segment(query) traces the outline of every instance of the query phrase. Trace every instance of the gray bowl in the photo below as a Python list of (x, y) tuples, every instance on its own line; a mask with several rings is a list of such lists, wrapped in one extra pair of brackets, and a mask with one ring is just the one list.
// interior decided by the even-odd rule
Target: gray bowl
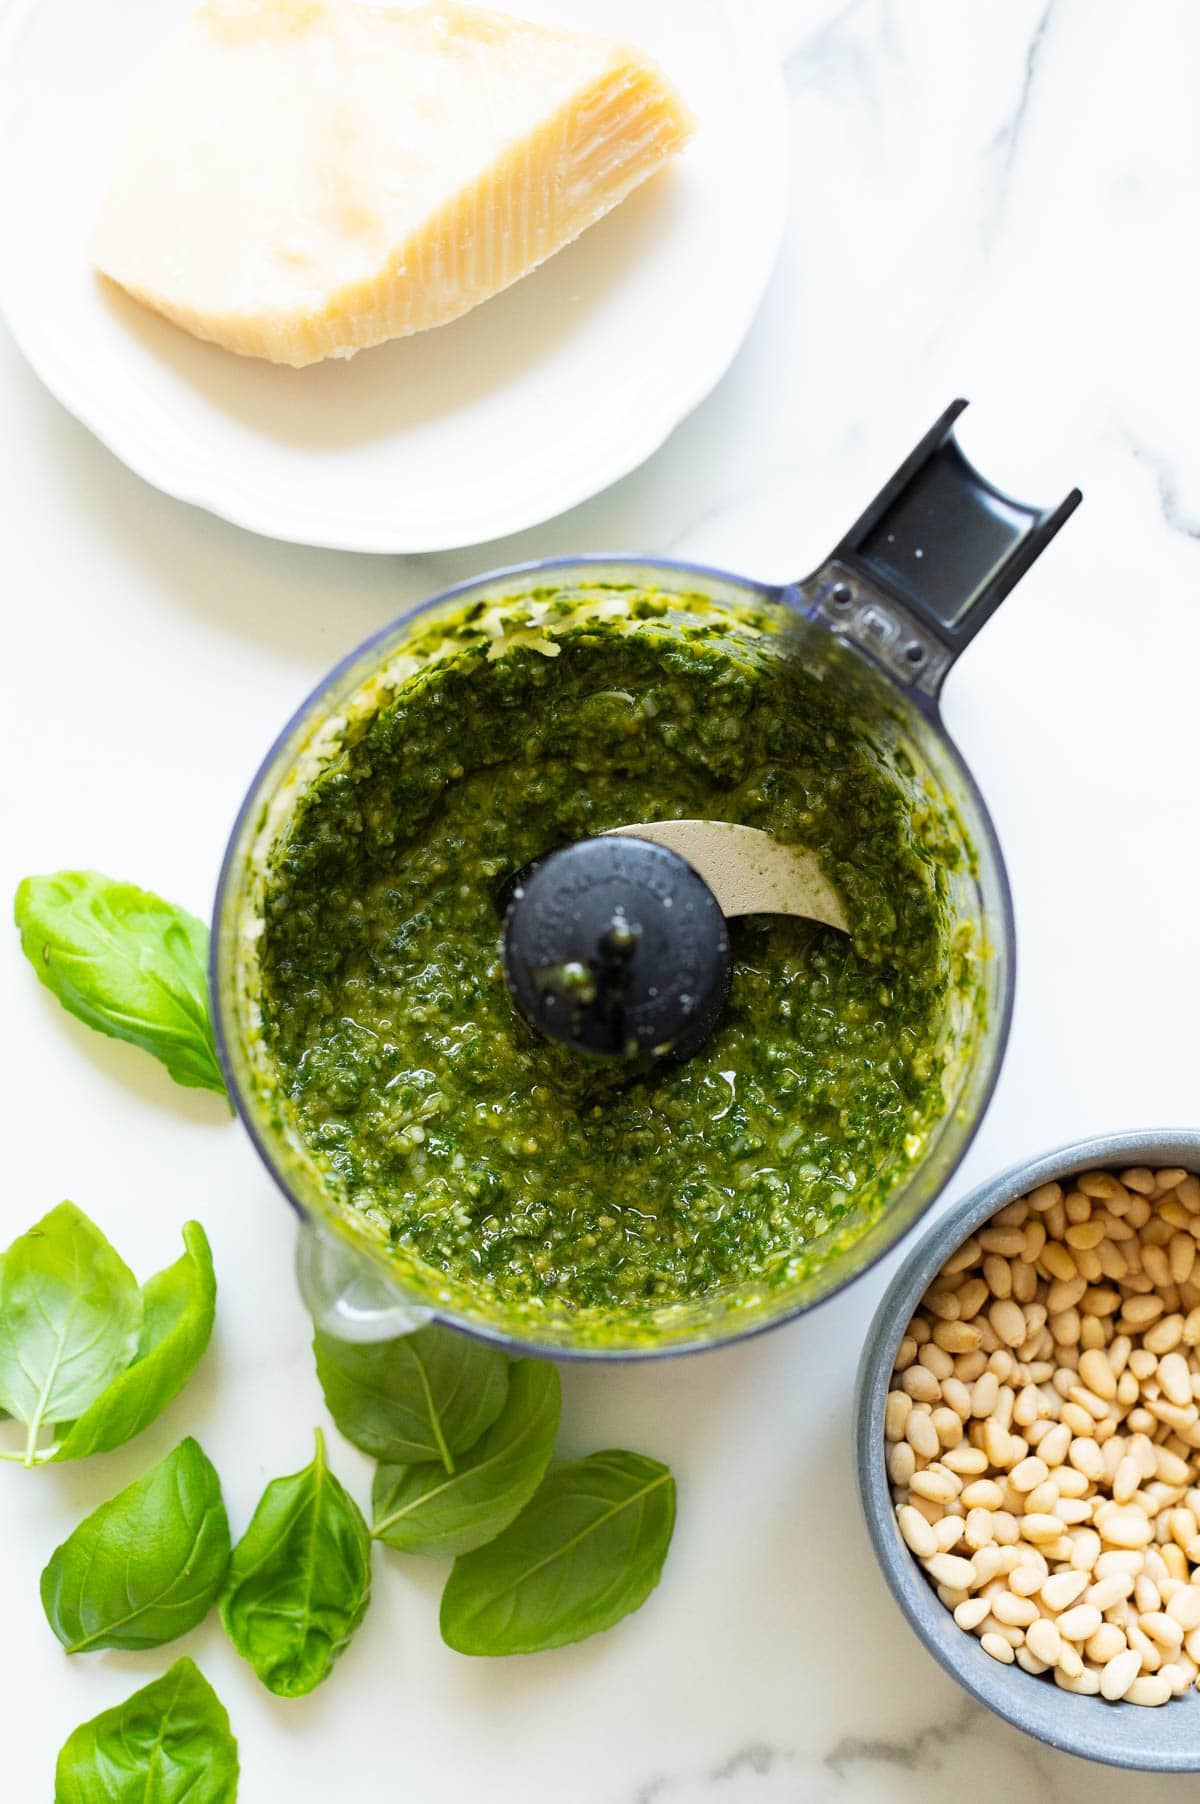
[(903, 1541), (896, 1524), (884, 1462), (883, 1407), (898, 1345), (921, 1297), (947, 1257), (992, 1214), (1036, 1186), (1090, 1168), (1179, 1165), (1200, 1171), (1200, 1130), (1165, 1130), (1114, 1134), (1079, 1142), (1015, 1166), (978, 1188), (952, 1208), (918, 1239), (886, 1291), (870, 1328), (858, 1375), (856, 1403), (856, 1449), (859, 1489), (873, 1546), (892, 1594), (927, 1649), (965, 1690), (1008, 1722), (1061, 1751), (1117, 1766), (1164, 1773), (1200, 1771), (1200, 1694), (1194, 1690), (1155, 1709), (1064, 1692), (1051, 1681), (999, 1663), (984, 1652), (974, 1637), (957, 1627)]

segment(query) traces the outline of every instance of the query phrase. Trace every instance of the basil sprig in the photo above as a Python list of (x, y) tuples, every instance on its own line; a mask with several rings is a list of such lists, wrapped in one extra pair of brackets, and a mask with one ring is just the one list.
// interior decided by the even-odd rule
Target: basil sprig
[(279, 1697), (296, 1698), (311, 1691), (326, 1678), (363, 1618), (370, 1597), (370, 1538), (359, 1508), (327, 1466), (323, 1435), (317, 1429), (315, 1458), (303, 1471), (268, 1484), (243, 1539), (235, 1547), (220, 1610), (226, 1628), (238, 1652), (251, 1663), (264, 1685)]
[(365, 1344), (341, 1342), (319, 1331), (313, 1341), (318, 1375), (330, 1414), (348, 1440), (376, 1458), (395, 1465), (436, 1461), (453, 1474), (456, 1456), (470, 1449), (497, 1417), (504, 1404), (508, 1380), (505, 1355), (493, 1348), (434, 1325), (391, 1341)]
[(183, 1657), (162, 1677), (74, 1730), (57, 1757), (54, 1804), (233, 1804), (237, 1794), (239, 1770), (237, 1747), (225, 1708), (192, 1660)]
[(446, 1645), (466, 1654), (498, 1655), (541, 1651), (591, 1636), (640, 1607), (658, 1582), (674, 1528), (675, 1485), (668, 1468), (639, 1454), (612, 1450), (556, 1467), (550, 1464), (562, 1407), (556, 1368), (541, 1360), (506, 1361), (502, 1354), (436, 1325), (393, 1342), (349, 1346), (318, 1333), (315, 1348), (322, 1385), (333, 1416), (346, 1436), (380, 1458), (372, 1493), (373, 1536), (404, 1553), (455, 1557), (442, 1599), (441, 1628)]
[(561, 1386), (556, 1368), (545, 1361), (521, 1360), (511, 1367), (506, 1400), (501, 1414), (474, 1447), (461, 1457), (452, 1475), (439, 1464), (379, 1465), (374, 1482), (372, 1535), (400, 1551), (416, 1555), (457, 1556), (484, 1545), (505, 1529), (533, 1497), (549, 1465), (561, 1413)]
[(606, 1629), (641, 1606), (658, 1582), (674, 1529), (675, 1485), (669, 1470), (658, 1461), (615, 1449), (552, 1468), (531, 1503), (496, 1540), (457, 1559), (443, 1593), (439, 1625), (448, 1646), (465, 1654), (494, 1656), (537, 1652), (575, 1642)]
[(225, 1093), (208, 1006), (207, 966), (209, 935), (207, 926), (186, 911), (145, 890), (93, 871), (66, 871), (23, 879), (16, 892), (14, 914), (23, 948), (39, 978), (69, 1012), (94, 1029), (143, 1049), (161, 1061), (177, 1084)]
[[(73, 1204), (66, 1201), (19, 1237), (0, 1258), (0, 1408), (28, 1427), (24, 1453), (0, 1455), (30, 1465), (76, 1458), (118, 1446), (146, 1428), (181, 1390), (210, 1341), (215, 1308), (215, 1282), (207, 1239), (198, 1222), (184, 1226), (185, 1256), (139, 1290), (135, 1278), (96, 1226)], [(42, 1430), (53, 1426), (57, 1439), (49, 1446), (39, 1445)]]
[(41, 1597), (49, 1624), (69, 1654), (104, 1648), (136, 1650), (160, 1646), (196, 1627), (207, 1614), (223, 1582), (230, 1561), (230, 1532), (217, 1472), (194, 1439), (188, 1438), (154, 1468), (88, 1516), (53, 1554), (41, 1577)]

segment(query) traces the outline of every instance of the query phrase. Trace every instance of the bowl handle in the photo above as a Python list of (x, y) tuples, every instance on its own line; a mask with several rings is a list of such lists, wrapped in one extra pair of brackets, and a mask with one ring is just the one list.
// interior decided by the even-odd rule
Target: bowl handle
[(893, 678), (935, 699), (953, 662), (1053, 538), (1083, 497), (1074, 488), (1056, 508), (1038, 509), (1014, 500), (985, 480), (966, 459), (954, 438), (954, 424), (968, 403), (960, 398), (950, 405), (836, 547), (826, 563), (793, 589), (806, 613), (874, 658)]
[(318, 1329), (339, 1340), (362, 1343), (394, 1339), (416, 1331), (433, 1320), (433, 1312), (405, 1301), (372, 1259), (338, 1236), (312, 1221), (300, 1224), (296, 1261), (299, 1289)]

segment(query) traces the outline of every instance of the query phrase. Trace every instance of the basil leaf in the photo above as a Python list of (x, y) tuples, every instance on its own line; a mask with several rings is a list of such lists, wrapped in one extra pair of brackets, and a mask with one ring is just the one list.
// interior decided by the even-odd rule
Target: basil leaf
[(191, 1659), (181, 1658), (164, 1676), (135, 1693), (122, 1704), (82, 1724), (70, 1736), (58, 1756), (54, 1804), (232, 1804), (237, 1796), (239, 1770), (236, 1739), (231, 1734), (228, 1713)]
[(675, 1523), (675, 1483), (668, 1469), (657, 1461), (625, 1451), (605, 1451), (552, 1469), (529, 1505), (495, 1541), (456, 1560), (442, 1597), (440, 1623), (444, 1642), (460, 1653), (492, 1656), (535, 1652), (575, 1642), (608, 1628), (641, 1605), (658, 1582)]
[(304, 1471), (269, 1483), (244, 1536), (234, 1550), (227, 1584), (220, 1606), (222, 1619), (237, 1651), (252, 1664), (262, 1683), (278, 1697), (305, 1696), (326, 1678), (364, 1616), (370, 1594), (370, 1538), (358, 1507), (326, 1465), (323, 1435), (317, 1429), (315, 1459)]
[(512, 1365), (505, 1408), (490, 1429), (463, 1458), (452, 1476), (436, 1463), (378, 1466), (372, 1490), (373, 1536), (408, 1554), (454, 1556), (471, 1551), (494, 1539), (520, 1513), (538, 1488), (550, 1461), (561, 1413), (561, 1388), (557, 1369), (544, 1361), (522, 1360)]
[(194, 1439), (188, 1438), (148, 1473), (90, 1514), (54, 1553), (41, 1576), (41, 1599), (50, 1626), (69, 1654), (101, 1648), (136, 1650), (160, 1646), (197, 1626), (208, 1613), (225, 1578), (230, 1558), (230, 1533), (217, 1472)]
[(318, 1375), (329, 1411), (347, 1439), (379, 1460), (397, 1465), (439, 1460), (447, 1472), (455, 1471), (454, 1456), (468, 1450), (501, 1413), (507, 1386), (507, 1360), (500, 1351), (435, 1325), (389, 1342), (363, 1344), (341, 1342), (318, 1331), (314, 1343)]
[(198, 1222), (188, 1222), (183, 1227), (184, 1255), (174, 1264), (150, 1278), (142, 1288), (144, 1316), (135, 1362), (109, 1384), (100, 1397), (65, 1430), (49, 1458), (59, 1462), (111, 1450), (131, 1439), (156, 1419), (186, 1384), (209, 1343), (214, 1322), (216, 1289), (211, 1253), (205, 1232)]
[(14, 913), (24, 951), (40, 979), (70, 1013), (98, 1031), (140, 1047), (160, 1060), (178, 1084), (225, 1093), (209, 1012), (207, 980), (208, 929), (192, 915), (149, 892), (95, 872), (65, 871), (24, 879), (16, 892)]
[(43, 1424), (73, 1419), (87, 1409), (134, 1357), (143, 1321), (143, 1301), (132, 1273), (82, 1211), (66, 1201), (13, 1243), (0, 1261), (0, 1406), (29, 1426), (24, 1464), (36, 1464), (38, 1435)]

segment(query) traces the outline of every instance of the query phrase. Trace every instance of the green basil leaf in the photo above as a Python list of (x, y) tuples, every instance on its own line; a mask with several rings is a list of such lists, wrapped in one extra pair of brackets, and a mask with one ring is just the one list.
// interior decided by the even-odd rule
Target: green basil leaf
[(151, 1277), (142, 1288), (144, 1319), (135, 1362), (109, 1384), (101, 1396), (66, 1429), (49, 1457), (59, 1462), (113, 1449), (127, 1442), (155, 1420), (186, 1384), (209, 1343), (214, 1322), (216, 1290), (211, 1253), (202, 1225), (189, 1221), (182, 1230), (186, 1252), (176, 1263)]
[(230, 1730), (228, 1713), (191, 1659), (181, 1658), (164, 1676), (135, 1693), (122, 1704), (82, 1724), (71, 1734), (58, 1756), (54, 1804), (235, 1804), (239, 1773), (237, 1743)]
[(490, 1429), (462, 1459), (452, 1476), (440, 1464), (379, 1465), (372, 1487), (373, 1537), (408, 1554), (452, 1557), (472, 1550), (495, 1538), (517, 1516), (533, 1496), (549, 1465), (561, 1414), (561, 1387), (557, 1370), (545, 1361), (523, 1360), (512, 1365), (505, 1408)]
[(178, 1084), (225, 1093), (209, 1012), (207, 979), (208, 929), (192, 915), (149, 892), (95, 872), (65, 871), (26, 878), (16, 892), (14, 913), (23, 948), (37, 974), (68, 1011), (96, 1030), (140, 1047), (160, 1060)]
[(188, 1438), (148, 1473), (90, 1514), (53, 1554), (41, 1577), (41, 1599), (50, 1626), (69, 1654), (101, 1648), (136, 1650), (160, 1646), (196, 1627), (208, 1613), (225, 1578), (232, 1546), (218, 1474), (195, 1440)]
[(42, 1425), (71, 1419), (85, 1411), (135, 1356), (143, 1320), (143, 1301), (133, 1275), (97, 1228), (74, 1204), (64, 1202), (13, 1243), (0, 1261), (0, 1405), (29, 1427), (24, 1463), (36, 1462), (38, 1435)]
[(326, 1465), (323, 1435), (317, 1430), (315, 1459), (307, 1469), (269, 1484), (241, 1541), (236, 1545), (220, 1609), (223, 1622), (237, 1651), (251, 1663), (263, 1684), (277, 1696), (292, 1698), (307, 1694), (326, 1678), (363, 1618), (370, 1597), (370, 1537), (358, 1507)]
[(350, 1441), (379, 1460), (395, 1465), (439, 1460), (447, 1472), (455, 1471), (454, 1456), (468, 1450), (501, 1413), (507, 1386), (507, 1360), (500, 1351), (440, 1327), (432, 1326), (386, 1343), (344, 1343), (317, 1331), (314, 1343), (318, 1375), (328, 1407), (339, 1429)]
[(460, 1653), (493, 1656), (536, 1652), (578, 1641), (609, 1627), (641, 1605), (658, 1582), (675, 1524), (675, 1485), (670, 1471), (657, 1461), (625, 1451), (605, 1451), (553, 1468), (528, 1506), (496, 1540), (456, 1560), (442, 1597), (440, 1624), (444, 1642)]

